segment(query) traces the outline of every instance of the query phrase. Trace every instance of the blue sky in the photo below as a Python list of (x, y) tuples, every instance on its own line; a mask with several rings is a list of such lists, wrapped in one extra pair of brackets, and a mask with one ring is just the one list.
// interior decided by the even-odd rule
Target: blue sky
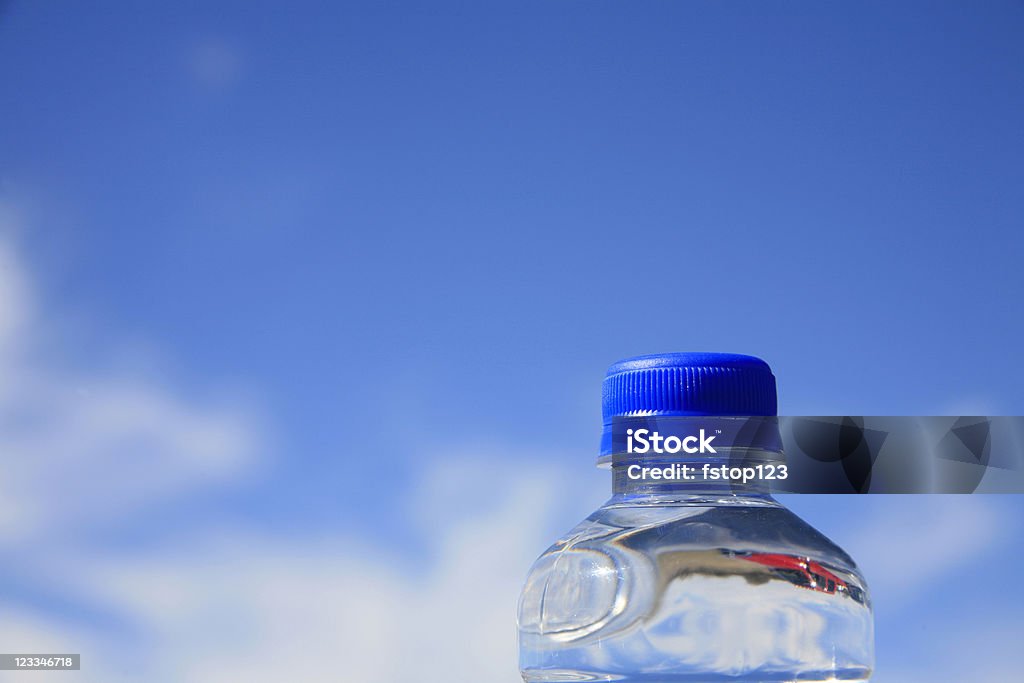
[[(509, 587), (553, 534), (599, 505), (608, 483), (591, 466), (599, 435), (599, 385), (604, 368), (619, 357), (666, 350), (720, 350), (759, 354), (775, 368), (784, 414), (1021, 414), (1024, 251), (1023, 6), (1020, 2), (815, 4), (695, 3), (336, 4), (178, 3), (169, 7), (9, 2), (0, 11), (0, 258), (0, 365), (6, 374), (9, 475), (6, 529), (36, 529), (3, 537), (9, 603), (44, 635), (96, 622), (112, 629), (98, 650), (130, 635), (153, 648), (170, 641), (169, 608), (131, 617), (98, 587), (110, 581), (106, 560), (138, 568), (133, 585), (150, 586), (159, 567), (205, 556), (196, 547), (248, 537), (268, 576), (319, 577), (318, 564), (278, 567), (273, 557), (315, 557), (322, 544), (363, 548), (339, 574), (366, 578), (393, 564), (427, 561), (442, 585), (446, 534), (472, 538), (471, 511), (526, 514), (489, 485), (492, 466), (542, 500), (540, 479), (574, 483), (578, 498), (553, 495), (510, 558)], [(995, 528), (977, 556), (1019, 562), (1018, 498), (927, 502), (798, 499), (792, 505), (839, 540), (885, 535), (891, 513), (909, 521), (906, 533), (963, 507)], [(1010, 620), (1020, 601), (965, 580), (971, 567), (940, 555), (932, 581), (964, 611)], [(38, 559), (92, 567), (96, 582), (53, 589), (16, 549), (45, 531), (53, 547)], [(417, 502), (463, 460), (474, 473), (429, 531)], [(922, 619), (920, 595), (884, 624), (905, 634)], [(70, 463), (90, 493), (45, 486)], [(198, 561), (179, 571), (210, 591), (217, 572)], [(141, 648), (151, 677), (172, 665)]]

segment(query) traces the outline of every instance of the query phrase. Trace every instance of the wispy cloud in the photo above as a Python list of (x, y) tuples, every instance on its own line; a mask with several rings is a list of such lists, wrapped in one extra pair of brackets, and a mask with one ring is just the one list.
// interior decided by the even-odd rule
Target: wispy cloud
[[(560, 470), (541, 466), (528, 470), (500, 464), (498, 457), (453, 458), (423, 477), (419, 500), (429, 515), (446, 515), (451, 502), (445, 472), (478, 492), (490, 484), (490, 497), (433, 529), (423, 529), (431, 560), (343, 536), (292, 540), (255, 533), (252, 529), (219, 528), (197, 539), (165, 545), (156, 550), (108, 553), (101, 557), (75, 557), (76, 573), (67, 580), (79, 593), (87, 593), (139, 633), (149, 656), (133, 677), (150, 681), (319, 681), (352, 680), (380, 683), (427, 679), (463, 683), (518, 680), (515, 645), (515, 604), (524, 575), (547, 533), (548, 514), (574, 485)], [(104, 662), (116, 660), (117, 642), (108, 642), (93, 654), (93, 669), (105, 680), (120, 680), (116, 667), (105, 668)]]
[(152, 378), (97, 372), (88, 367), (72, 368), (52, 355), (75, 341), (49, 339), (43, 330), (52, 329), (49, 312), (37, 296), (28, 270), (12, 236), (17, 230), (17, 214), (8, 204), (0, 204), (0, 449), (4, 470), (0, 485), (0, 548), (23, 542), (64, 542), (72, 533), (213, 482), (229, 480), (257, 463), (259, 430), (247, 407), (216, 402), (203, 405)]
[(284, 538), (250, 527), (228, 527), (215, 520), (198, 536), (95, 552), (83, 544), (38, 543), (41, 538), (64, 538), (89, 525), (113, 524), (154, 503), (237, 477), (254, 465), (257, 431), (245, 413), (199, 407), (154, 382), (67, 369), (32, 352), (46, 308), (35, 301), (28, 267), (5, 231), (0, 231), (0, 413), (3, 423), (0, 438), (5, 474), (0, 483), (0, 548), (13, 553), (35, 545), (11, 571), (31, 574), (36, 584), (59, 586), (63, 600), (82, 604), (130, 630), (136, 651), (125, 665), (123, 640), (84, 619), (70, 619), (62, 610), (1, 598), (0, 636), (5, 650), (83, 652), (90, 681), (356, 680), (381, 683), (422, 678), (426, 672), (451, 683), (518, 680), (515, 647), (515, 604), (527, 567), (550, 536), (551, 513), (576, 486), (560, 469), (537, 464), (525, 469), (513, 455), (467, 446), (475, 455), (430, 456), (409, 503), (408, 519), (418, 519), (427, 557), (337, 534), (316, 539)]
[(974, 561), (983, 551), (994, 547), (999, 540), (1018, 535), (1017, 521), (1000, 515), (999, 509), (988, 496), (916, 495), (877, 497), (868, 517), (851, 526), (846, 545), (864, 570), (874, 595), (892, 610), (911, 603), (920, 596), (934, 593), (934, 588), (952, 573)]

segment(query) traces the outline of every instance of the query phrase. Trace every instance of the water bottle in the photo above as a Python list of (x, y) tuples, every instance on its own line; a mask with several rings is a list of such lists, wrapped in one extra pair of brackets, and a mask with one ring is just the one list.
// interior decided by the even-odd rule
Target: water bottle
[[(532, 566), (521, 595), (518, 613), (520, 668), (526, 682), (603, 681), (666, 683), (821, 681), (867, 681), (873, 666), (873, 617), (867, 585), (849, 554), (771, 497), (770, 477), (740, 478), (737, 462), (783, 478), (785, 465), (778, 434), (775, 378), (766, 362), (750, 356), (713, 353), (677, 353), (629, 358), (611, 365), (603, 384), (603, 461), (612, 468), (613, 495), (605, 504), (551, 546)], [(667, 425), (673, 434), (652, 449), (652, 431), (627, 428), (633, 419), (641, 424)], [(690, 478), (677, 475), (682, 464), (689, 468)]]

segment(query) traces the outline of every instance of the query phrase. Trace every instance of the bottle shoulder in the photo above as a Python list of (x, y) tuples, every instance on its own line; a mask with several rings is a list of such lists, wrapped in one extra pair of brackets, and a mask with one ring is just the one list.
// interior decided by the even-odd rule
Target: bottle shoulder
[(673, 552), (710, 550), (728, 553), (776, 554), (807, 558), (832, 565), (849, 572), (858, 573), (855, 561), (837, 544), (786, 507), (774, 501), (769, 505), (730, 504), (710, 505), (629, 505), (613, 499), (595, 511), (552, 545), (548, 552), (587, 546), (593, 547), (610, 543), (645, 554), (664, 554)]
[[(681, 671), (703, 671), (709, 661), (722, 662), (726, 673), (784, 666), (803, 661), (807, 670), (843, 669), (843, 679), (858, 680), (870, 663), (871, 604), (867, 586), (851, 558), (840, 547), (783, 505), (624, 505), (617, 500), (598, 509), (551, 546), (533, 565), (520, 597), (518, 618), (523, 668), (577, 657), (595, 667), (609, 651), (619, 652), (626, 662), (646, 652), (644, 662), (671, 656)], [(785, 633), (776, 642), (791, 644), (778, 652), (761, 647), (764, 642), (748, 633)]]

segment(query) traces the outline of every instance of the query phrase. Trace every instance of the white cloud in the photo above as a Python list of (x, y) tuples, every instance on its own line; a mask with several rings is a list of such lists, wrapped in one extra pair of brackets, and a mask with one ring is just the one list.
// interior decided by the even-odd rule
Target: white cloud
[(966, 681), (979, 681), (1001, 683), (1019, 680), (1021, 623), (1019, 618), (1007, 618), (1008, 609), (987, 618), (954, 619), (926, 624), (931, 647), (911, 651), (899, 662), (880, 662), (871, 683), (962, 683)]
[(19, 560), (4, 569), (50, 588), (60, 601), (128, 628), (140, 649), (125, 659), (123, 633), (101, 629), (89, 616), (73, 618), (62, 608), (43, 608), (29, 596), (0, 593), (0, 650), (82, 652), (86, 669), (80, 674), (33, 674), (43, 680), (166, 681), (359, 680), (367, 683), (416, 679), (434, 665), (434, 677), (448, 681), (518, 680), (515, 647), (515, 603), (526, 570), (548, 539), (549, 513), (574, 485), (549, 468), (522, 469), (510, 458), (427, 458), (433, 464), (418, 490), (429, 562), (418, 552), (405, 556), (337, 535), (318, 540), (287, 539), (246, 528), (212, 530), (198, 538), (100, 550), (76, 539), (79, 532), (130, 518), (155, 502), (188, 495), (204, 486), (231, 481), (254, 466), (257, 435), (251, 415), (229, 406), (212, 411), (151, 380), (66, 368), (62, 358), (43, 356), (37, 348), (61, 352), (40, 330), (53, 328), (50, 310), (34, 301), (31, 279), (4, 220), (0, 230), (0, 440), (4, 476), (0, 480), (0, 548)]
[[(341, 536), (293, 541), (257, 535), (246, 529), (222, 529), (193, 542), (146, 553), (136, 551), (75, 560), (76, 575), (67, 580), (144, 634), (150, 655), (136, 681), (321, 681), (356, 680), (366, 683), (386, 683), (413, 680), (443, 680), (449, 683), (517, 682), (515, 610), (518, 593), (530, 563), (544, 548), (548, 512), (575, 486), (559, 470), (540, 466), (527, 470), (496, 464), (497, 458), (459, 459), (442, 463), (442, 469), (460, 477), (460, 483), (481, 490), (491, 483), (489, 498), (427, 532), (428, 562), (419, 551), (408, 556)], [(443, 508), (450, 500), (436, 470), (425, 478), (420, 500), (427, 508)], [(106, 671), (102, 663), (116, 656), (116, 642), (91, 655), (103, 680), (118, 680), (116, 670)]]
[[(116, 636), (55, 612), (15, 607), (0, 597), (0, 650), (83, 652), (83, 673), (33, 674), (41, 680), (201, 681), (357, 680), (368, 683), (434, 678), (452, 683), (519, 680), (515, 644), (515, 605), (527, 568), (549, 539), (552, 511), (578, 487), (558, 469), (534, 464), (524, 470), (514, 458), (463, 456), (423, 459), (430, 462), (412, 499), (430, 560), (418, 551), (407, 556), (343, 536), (290, 540), (245, 528), (212, 530), (200, 538), (96, 552), (76, 544), (42, 543), (36, 552), (20, 555), (19, 566), (39, 584), (56, 586), (70, 601), (83, 601), (115, 622), (128, 625), (145, 654), (134, 653), (127, 669), (121, 656), (127, 645)], [(115, 521), (157, 500), (230, 479), (253, 465), (254, 430), (246, 414), (200, 409), (153, 382), (62, 370), (32, 352), (43, 310), (32, 304), (31, 281), (11, 241), (0, 230), (0, 423), (0, 446), (6, 475), (0, 481), (0, 548), (22, 549), (53, 534), (66, 536), (85, 526)]]
[(929, 593), (947, 575), (972, 562), (985, 550), (994, 546), (1000, 539), (1017, 533), (1017, 522), (1000, 515), (999, 509), (988, 497), (981, 495), (909, 495), (885, 497), (872, 506), (872, 513), (856, 525), (844, 544), (858, 562), (864, 572), (876, 600), (885, 604), (887, 609), (893, 610)]
[(132, 514), (148, 504), (194, 490), (204, 484), (229, 480), (255, 465), (260, 437), (249, 410), (236, 405), (198, 405), (152, 379), (96, 373), (86, 368), (68, 369), (62, 359), (51, 356), (74, 343), (72, 339), (55, 342), (44, 331), (55, 327), (47, 309), (37, 300), (28, 271), (14, 243), (18, 219), (8, 203), (0, 202), (0, 456), (4, 471), (0, 481), (0, 549), (16, 543), (31, 543), (35, 548), (50, 542), (63, 542), (79, 530)]

